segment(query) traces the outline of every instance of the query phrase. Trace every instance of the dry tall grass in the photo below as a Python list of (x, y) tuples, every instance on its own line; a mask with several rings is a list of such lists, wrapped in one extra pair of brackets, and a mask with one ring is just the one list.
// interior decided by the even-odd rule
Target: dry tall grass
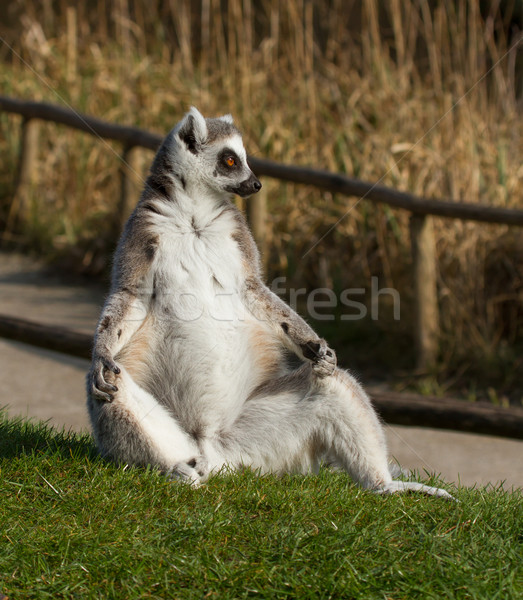
[[(494, 1), (491, 15), (480, 15), (476, 0), (442, 1), (412, 0), (364, 1), (256, 0), (144, 2), (123, 0), (76, 3), (63, 0), (55, 13), (50, 2), (18, 2), (20, 27), (3, 33), (16, 52), (2, 48), (1, 93), (65, 104), (105, 119), (166, 132), (192, 103), (209, 115), (233, 112), (252, 153), (282, 161), (339, 171), (425, 196), (522, 208), (522, 122), (517, 103), (517, 38), (507, 39)], [(406, 367), (410, 366), (410, 260), (407, 213), (275, 181), (264, 181), (271, 221), (269, 277), (286, 273), (289, 287), (370, 288), (371, 275), (380, 276), (380, 286), (396, 287), (402, 295), (402, 320), (346, 324), (342, 335), (352, 361), (355, 355)], [(454, 375), (462, 383), (478, 364), (504, 393), (510, 391), (523, 367), (523, 246), (521, 230), (436, 219), (440, 301), (443, 331), (441, 360), (444, 382)], [(87, 268), (99, 263), (106, 223), (118, 197), (118, 147), (48, 124), (44, 126), (32, 222), (23, 231), (8, 231), (3, 239), (37, 242), (46, 248), (81, 247), (78, 262)], [(0, 115), (0, 153), (6, 166), (0, 174), (4, 197), (0, 219), (5, 219), (19, 135), (19, 120)], [(308, 255), (303, 255), (342, 217), (338, 225)], [(152, 155), (144, 150), (144, 170)]]

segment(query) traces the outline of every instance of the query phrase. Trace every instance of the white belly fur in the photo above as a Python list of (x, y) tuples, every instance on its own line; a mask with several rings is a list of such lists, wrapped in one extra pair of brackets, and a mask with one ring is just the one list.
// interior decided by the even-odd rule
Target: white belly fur
[[(161, 332), (157, 348), (153, 350), (155, 383), (151, 391), (160, 397), (159, 401), (169, 407), (186, 428), (219, 429), (231, 424), (251, 391), (263, 380), (263, 362), (255, 355), (263, 349), (253, 347), (253, 337), (259, 340), (265, 331), (270, 340), (274, 335), (267, 324), (257, 322), (244, 306), (240, 293), (243, 282), (243, 265), (240, 250), (230, 235), (230, 229), (218, 226), (205, 228), (197, 234), (191, 229), (181, 234), (178, 228), (170, 234), (163, 229), (156, 258), (153, 264), (156, 294), (151, 310)], [(203, 414), (207, 423), (195, 422), (202, 419)]]

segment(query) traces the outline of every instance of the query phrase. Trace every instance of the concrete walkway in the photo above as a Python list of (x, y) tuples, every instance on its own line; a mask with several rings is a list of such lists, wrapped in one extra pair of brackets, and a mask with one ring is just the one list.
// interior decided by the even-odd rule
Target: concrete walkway
[[(47, 421), (56, 426), (85, 432), (89, 427), (85, 405), (84, 379), (88, 368), (88, 361), (6, 340), (0, 339), (0, 406), (6, 406), (8, 413)], [(445, 481), (460, 483), (468, 486), (504, 483), (504, 488), (523, 487), (523, 442), (493, 437), (414, 427), (386, 426), (390, 452), (405, 468), (440, 473)], [(0, 253), (0, 313), (66, 327), (89, 333), (93, 331), (103, 300), (104, 291), (95, 286), (75, 285), (48, 274), (42, 266), (24, 257)]]

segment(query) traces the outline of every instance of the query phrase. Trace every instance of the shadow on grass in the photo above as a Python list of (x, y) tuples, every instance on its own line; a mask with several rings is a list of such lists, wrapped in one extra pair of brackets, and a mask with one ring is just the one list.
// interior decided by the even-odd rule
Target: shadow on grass
[(43, 454), (59, 455), (65, 458), (87, 458), (92, 460), (100, 458), (91, 436), (87, 434), (79, 434), (73, 431), (59, 430), (44, 422), (34, 421), (19, 417), (8, 417), (7, 413), (0, 409), (0, 458), (13, 458), (24, 455)]

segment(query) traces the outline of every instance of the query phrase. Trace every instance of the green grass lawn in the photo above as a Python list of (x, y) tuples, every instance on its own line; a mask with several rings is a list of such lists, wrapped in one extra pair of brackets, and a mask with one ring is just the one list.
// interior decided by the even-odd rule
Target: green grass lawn
[(333, 598), (481, 598), (492, 600), (523, 597), (521, 561), (522, 523), (522, 493), (510, 493), (497, 489), (452, 489), (460, 504), (414, 494), (384, 497), (360, 490), (345, 475), (324, 470), (317, 476), (258, 477), (251, 472), (215, 477), (197, 491), (183, 484), (169, 482), (156, 471), (120, 468), (99, 460), (90, 438), (56, 431), (43, 425), (4, 418), (0, 418), (0, 479), (3, 491), (0, 506), (0, 592), (11, 598)]

